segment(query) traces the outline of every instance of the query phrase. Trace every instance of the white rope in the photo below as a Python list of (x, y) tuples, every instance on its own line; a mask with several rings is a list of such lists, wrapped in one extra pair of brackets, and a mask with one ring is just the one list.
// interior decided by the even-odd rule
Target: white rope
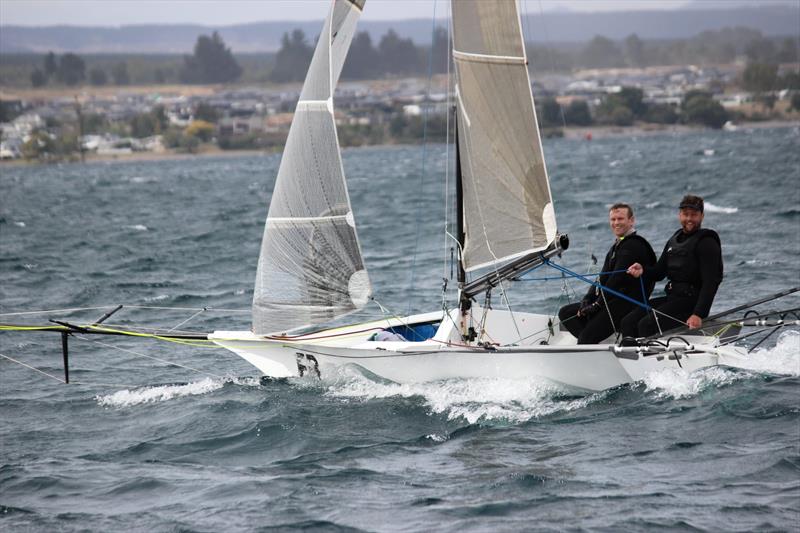
[(62, 383), (66, 383), (66, 381), (58, 377), (41, 370), (10, 357), (2, 354), (0, 354), (0, 358), (1, 357), (25, 367), (40, 373), (46, 376), (56, 380)]
[(5, 313), (0, 313), (0, 316), (19, 316), (40, 314), (55, 313), (62, 313), (82, 311), (91, 310), (95, 310), (106, 309), (112, 306), (103, 306), (101, 307), (68, 308), (62, 309), (42, 310), (21, 312)]
[[(128, 305), (124, 303), (123, 308), (146, 309), (172, 310), (193, 311), (202, 311), (231, 312), (248, 313), (252, 311), (249, 309), (233, 309), (209, 307), (197, 308), (159, 306)], [(82, 311), (107, 309), (114, 306), (110, 305), (105, 306), (74, 308), (68, 308), (44, 310), (4, 313), (0, 313), (0, 316), (19, 316), (54, 313), (68, 313)]]
[(219, 379), (223, 379), (223, 377), (212, 373), (163, 359), (153, 356), (151, 356), (138, 352), (87, 338), (83, 336), (77, 335), (75, 338), (102, 346), (153, 360), (166, 364), (176, 366), (199, 373), (207, 375)]
[(179, 327), (187, 323), (193, 319), (198, 316), (206, 310), (204, 307), (202, 310), (198, 311), (188, 318), (166, 331), (171, 332), (175, 330)]

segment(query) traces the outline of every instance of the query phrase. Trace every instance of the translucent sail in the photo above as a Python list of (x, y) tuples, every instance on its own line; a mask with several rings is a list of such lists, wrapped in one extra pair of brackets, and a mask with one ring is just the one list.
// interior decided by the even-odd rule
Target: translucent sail
[(325, 322), (363, 307), (371, 296), (371, 285), (363, 262), (344, 176), (334, 119), (332, 97), (365, 0), (335, 0), (320, 35), (295, 113), (280, 166), (266, 222), (258, 265), (253, 302), (253, 331), (257, 334), (278, 333), (301, 327)]
[(457, 78), (458, 116), (463, 195), (465, 244), (462, 258), (465, 270), (469, 271), (491, 266), (547, 248), (556, 236), (556, 223), (536, 118), (518, 12), (516, 2), (507, 0), (459, 0), (452, 2), (454, 55)]

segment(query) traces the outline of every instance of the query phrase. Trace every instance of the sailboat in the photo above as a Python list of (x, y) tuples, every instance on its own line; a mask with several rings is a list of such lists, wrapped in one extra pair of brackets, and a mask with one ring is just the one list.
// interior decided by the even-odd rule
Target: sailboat
[(347, 189), (334, 120), (333, 94), (365, 0), (334, 0), (325, 21), (297, 105), (268, 212), (256, 275), (251, 331), (214, 331), (207, 338), (242, 357), (269, 377), (324, 376), (347, 364), (382, 378), (401, 383), (488, 377), (539, 378), (576, 391), (596, 391), (642, 379), (648, 372), (679, 366), (688, 371), (733, 361), (746, 355), (743, 349), (723, 346), (718, 337), (693, 334), (632, 347), (617, 345), (612, 337), (606, 344), (581, 345), (549, 315), (494, 309), (489, 304), (491, 291), (561, 254), (568, 246), (568, 238), (559, 232), (537, 121), (517, 3), (505, 0), (461, 0), (451, 2), (455, 72), (457, 240), (459, 263), (459, 304), (456, 308), (325, 329), (324, 325), (369, 305), (373, 289), (362, 255)]

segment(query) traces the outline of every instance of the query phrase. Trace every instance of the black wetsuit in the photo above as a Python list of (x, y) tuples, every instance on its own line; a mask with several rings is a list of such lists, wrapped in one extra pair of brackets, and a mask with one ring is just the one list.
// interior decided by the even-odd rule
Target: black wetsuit
[[(586, 294), (581, 302), (567, 305), (561, 308), (559, 316), (562, 326), (578, 339), (578, 344), (595, 344), (601, 342), (620, 329), (620, 320), (636, 308), (636, 304), (615, 296), (607, 291), (602, 291), (592, 286)], [(633, 263), (652, 265), (656, 259), (654, 251), (647, 240), (633, 232), (620, 240), (616, 240), (607, 254), (602, 267), (602, 272), (624, 271), (613, 274), (604, 274), (599, 277), (599, 284), (625, 295), (637, 301), (642, 301), (650, 295), (654, 284), (645, 285), (645, 297), (642, 290), (642, 282), (624, 272)], [(577, 316), (578, 309), (590, 307), (587, 316)]]
[(654, 318), (654, 313), (639, 309), (635, 310), (622, 320), (622, 334), (627, 337), (646, 337), (661, 332), (685, 325), (685, 321), (693, 314), (703, 318), (707, 317), (723, 275), (723, 268), (720, 239), (715, 231), (701, 228), (688, 235), (680, 229), (669, 239), (657, 263), (652, 267), (645, 266), (643, 275), (646, 281), (653, 283), (666, 277), (669, 281), (665, 289), (667, 296), (653, 299), (649, 302), (653, 308), (663, 313)]

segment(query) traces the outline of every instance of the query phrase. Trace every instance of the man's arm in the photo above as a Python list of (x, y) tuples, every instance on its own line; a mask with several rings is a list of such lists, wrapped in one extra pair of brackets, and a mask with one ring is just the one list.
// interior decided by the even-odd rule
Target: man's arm
[(700, 272), (701, 282), (698, 299), (692, 314), (702, 318), (707, 318), (719, 285), (722, 281), (721, 273), (722, 271), (722, 260), (720, 244), (712, 237), (704, 237), (698, 242), (696, 251)]

